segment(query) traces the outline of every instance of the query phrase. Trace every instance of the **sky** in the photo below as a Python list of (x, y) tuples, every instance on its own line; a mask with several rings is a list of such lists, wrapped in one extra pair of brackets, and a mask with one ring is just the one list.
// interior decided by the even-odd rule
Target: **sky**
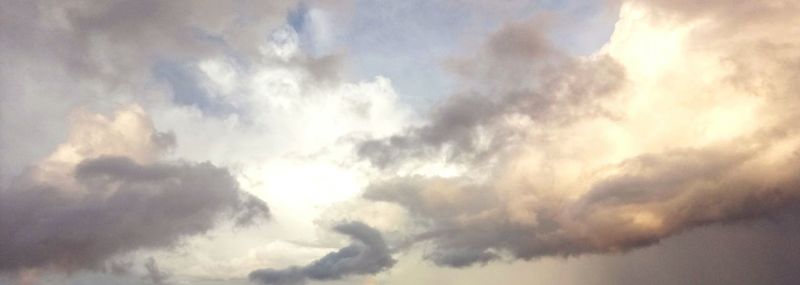
[(789, 0), (740, 1), (724, 0), (500, 0), (297, 0), (275, 1), (112, 0), (106, 1), (0, 0), (0, 285), (196, 284), (200, 285), (441, 284), (586, 284), (798, 284), (800, 256), (800, 115), (800, 2)]

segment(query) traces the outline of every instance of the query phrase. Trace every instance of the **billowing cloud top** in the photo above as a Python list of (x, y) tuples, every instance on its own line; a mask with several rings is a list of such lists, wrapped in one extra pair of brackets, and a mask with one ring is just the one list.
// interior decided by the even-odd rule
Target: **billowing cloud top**
[(543, 256), (622, 251), (656, 243), (661, 239), (703, 225), (762, 216), (797, 201), (800, 163), (797, 158), (798, 144), (796, 85), (797, 42), (791, 35), (796, 33), (798, 5), (789, 1), (761, 2), (730, 6), (724, 1), (625, 1), (612, 39), (598, 54), (576, 58), (559, 52), (544, 37), (538, 22), (514, 22), (501, 27), (475, 56), (454, 62), (463, 91), (445, 100), (433, 113), (430, 123), (388, 138), (366, 141), (360, 146), (359, 155), (390, 171), (426, 162), (427, 157), (444, 157), (461, 172), (442, 175), (423, 173), (375, 181), (366, 192), (365, 198), (396, 203), (406, 208), (426, 228), (414, 239), (434, 246), (427, 256), (438, 264), (459, 267), (507, 256), (529, 259)]

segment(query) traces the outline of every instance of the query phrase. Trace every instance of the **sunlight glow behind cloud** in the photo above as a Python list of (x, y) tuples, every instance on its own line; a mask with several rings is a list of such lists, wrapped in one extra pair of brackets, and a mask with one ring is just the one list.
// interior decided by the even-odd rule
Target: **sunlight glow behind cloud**
[[(551, 283), (561, 274), (567, 284), (794, 284), (800, 277), (787, 267), (800, 259), (793, 247), (800, 229), (793, 221), (800, 201), (800, 131), (799, 127), (800, 4), (792, 0), (751, 1), (621, 0), (589, 5), (580, 1), (415, 1), (386, 3), (340, 0), (276, 1), (151, 1), (77, 2), (0, 0), (0, 229), (0, 284), (305, 284), (482, 284), (500, 279), (514, 284)], [(751, 258), (773, 265), (739, 272)], [(652, 266), (665, 274), (635, 275)], [(617, 16), (613, 26), (602, 26), (609, 13)], [(608, 40), (597, 49), (597, 38)]]

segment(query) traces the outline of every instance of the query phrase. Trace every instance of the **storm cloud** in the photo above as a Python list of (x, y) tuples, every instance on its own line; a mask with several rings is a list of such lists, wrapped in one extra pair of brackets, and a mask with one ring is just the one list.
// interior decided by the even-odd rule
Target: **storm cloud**
[(387, 245), (380, 233), (371, 227), (361, 222), (348, 222), (334, 227), (335, 231), (351, 238), (353, 242), (349, 245), (329, 254), (302, 267), (291, 267), (283, 269), (261, 269), (250, 273), (249, 278), (263, 284), (278, 285), (305, 284), (307, 280), (338, 280), (350, 275), (358, 275), (375, 274), (391, 268), (395, 262)]
[(208, 163), (174, 162), (161, 161), (162, 154), (174, 141), (168, 134), (156, 132), (141, 109), (135, 106), (118, 111), (112, 118), (94, 114), (75, 115), (70, 138), (49, 157), (13, 180), (0, 194), (0, 272), (11, 272), (36, 268), (70, 272), (81, 270), (102, 270), (111, 257), (137, 250), (170, 248), (178, 245), (182, 239), (208, 231), (219, 222), (232, 220), (240, 224), (251, 224), (256, 217), (268, 217), (269, 212), (265, 203), (239, 190), (239, 186), (228, 170)]
[[(798, 41), (789, 39), (796, 29), (784, 29), (797, 21), (798, 6), (786, 1), (752, 3), (729, 6), (720, 1), (698, 4), (681, 1), (624, 1), (612, 40), (597, 54), (577, 57), (561, 53), (546, 39), (546, 26), (536, 19), (504, 25), (486, 41), (482, 51), (470, 57), (455, 59), (451, 65), (463, 90), (444, 100), (430, 115), (427, 123), (392, 136), (363, 142), (357, 152), (387, 174), (373, 182), (363, 197), (404, 206), (421, 230), (412, 235), (411, 242), (427, 248), (426, 257), (439, 265), (461, 267), (505, 258), (530, 260), (539, 257), (621, 252), (652, 245), (660, 240), (705, 225), (760, 218), (797, 203), (800, 196), (799, 128), (795, 127), (798, 85), (789, 79), (798, 75)], [(447, 168), (440, 173), (413, 171), (429, 163), (440, 165), (441, 157)], [(773, 16), (745, 16), (757, 10)], [(736, 27), (736, 37), (727, 36)]]

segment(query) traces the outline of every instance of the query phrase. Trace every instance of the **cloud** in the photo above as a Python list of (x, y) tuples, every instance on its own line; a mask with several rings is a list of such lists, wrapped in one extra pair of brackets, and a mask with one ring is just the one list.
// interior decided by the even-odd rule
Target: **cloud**
[[(351, 147), (350, 136), (394, 131), (403, 120), (391, 82), (382, 77), (356, 82), (341, 82), (343, 54), (306, 55), (296, 33), (284, 23), (288, 8), (296, 6), (296, 1), (223, 3), (185, 1), (166, 4), (155, 1), (118, 1), (110, 3), (39, 1), (12, 1), (2, 4), (0, 32), (0, 63), (19, 68), (0, 70), (0, 116), (3, 187), (10, 193), (28, 191), (5, 184), (55, 185), (53, 192), (78, 201), (90, 198), (71, 194), (93, 187), (107, 187), (88, 174), (83, 181), (74, 177), (78, 165), (109, 167), (109, 181), (98, 180), (106, 184), (159, 184), (213, 167), (232, 173), (207, 173), (210, 180), (227, 180), (233, 175), (242, 189), (271, 201), (269, 210), (262, 201), (239, 192), (238, 202), (221, 199), (215, 220), (249, 224), (273, 210), (283, 213), (280, 225), (273, 224), (269, 229), (210, 230), (213, 241), (196, 232), (166, 237), (173, 245), (161, 246), (130, 245), (134, 250), (108, 251), (88, 258), (113, 262), (118, 254), (142, 258), (151, 255), (174, 272), (173, 281), (242, 277), (262, 264), (256, 256), (242, 265), (225, 266), (254, 246), (275, 240), (307, 238), (315, 226), (304, 221), (313, 219), (326, 205), (357, 195), (364, 174), (342, 163), (352, 160), (342, 149)], [(116, 119), (97, 114), (110, 114), (121, 105), (140, 104), (141, 110), (121, 112), (131, 120)], [(149, 182), (138, 176), (165, 169), (177, 176)], [(153, 122), (141, 125), (137, 114), (146, 112)], [(320, 186), (332, 188), (323, 194), (316, 190)], [(304, 255), (295, 252), (285, 254), (294, 258)], [(317, 1), (308, 7), (317, 12)], [(68, 125), (80, 130), (68, 132)]]
[(159, 285), (161, 284), (165, 284), (165, 281), (169, 278), (170, 274), (163, 271), (159, 268), (154, 257), (149, 257), (144, 265), (147, 272), (145, 279), (149, 280), (151, 283)]
[[(797, 19), (784, 16), (800, 12), (794, 4), (780, 1), (741, 4), (774, 16), (744, 16), (752, 10), (736, 8), (732, 14), (718, 0), (700, 4), (657, 1), (624, 1), (612, 40), (599, 53), (579, 58), (559, 52), (548, 42), (542, 21), (513, 22), (502, 27), (471, 57), (453, 60), (449, 65), (459, 79), (460, 90), (436, 107), (425, 124), (388, 137), (364, 141), (357, 153), (385, 172), (383, 177), (374, 179), (363, 197), (403, 206), (417, 222), (410, 242), (426, 247), (426, 257), (439, 265), (459, 267), (505, 258), (530, 260), (538, 257), (623, 252), (657, 243), (663, 239), (702, 226), (764, 217), (798, 202), (800, 136), (794, 123), (799, 102), (794, 96), (800, 86), (790, 79), (797, 76), (798, 42), (791, 37)], [(450, 172), (422, 166), (440, 164), (442, 156)], [(723, 32), (736, 28), (736, 36)]]
[(249, 276), (251, 280), (266, 284), (286, 285), (291, 284), (305, 284), (306, 280), (338, 280), (350, 275), (375, 274), (392, 267), (395, 262), (385, 241), (378, 231), (361, 222), (350, 222), (335, 226), (334, 230), (353, 239), (353, 243), (312, 262), (306, 266), (298, 267), (291, 267), (279, 270), (273, 269), (262, 269), (252, 272)]
[[(425, 256), (438, 264), (460, 267), (502, 259), (618, 252), (646, 246), (701, 226), (762, 217), (797, 202), (797, 115), (797, 4), (785, 0), (729, 4), (725, 1), (625, 1), (615, 35), (601, 52), (580, 58), (559, 50), (549, 39), (546, 20), (514, 21), (499, 28), (475, 54), (445, 62), (457, 81), (455, 94), (436, 106), (426, 123), (397, 132), (408, 124), (388, 79), (354, 83), (340, 83), (342, 55), (305, 56), (292, 28), (278, 29), (294, 1), (236, 3), (131, 1), (103, 3), (11, 0), (0, 9), (0, 62), (13, 67), (0, 70), (2, 177), (0, 197), (0, 255), (14, 257), (0, 261), (0, 272), (36, 267), (127, 271), (110, 260), (119, 254), (172, 247), (209, 230), (221, 219), (245, 226), (270, 213), (265, 203), (238, 190), (242, 187), (283, 203), (274, 207), (285, 213), (282, 232), (258, 237), (269, 239), (307, 236), (309, 220), (332, 203), (354, 196), (367, 177), (376, 176), (364, 197), (403, 206), (414, 220), (409, 243), (429, 247)], [(382, 237), (378, 242), (343, 230), (355, 243), (304, 267), (257, 271), (262, 281), (283, 284), (380, 272), (393, 263)], [(178, 270), (176, 278), (244, 276), (261, 256), (223, 267), (224, 257), (262, 241), (228, 234), (229, 244), (205, 243), (206, 248), (180, 258), (157, 260)], [(309, 9), (301, 22), (324, 51), (336, 35), (324, 11)], [(62, 118), (77, 105), (105, 111), (131, 101), (142, 103), (160, 127), (176, 133), (158, 133), (141, 108), (124, 109), (112, 117), (78, 110), (69, 121)], [(353, 139), (367, 136), (357, 153), (378, 168), (365, 170), (348, 155)], [(162, 275), (154, 260), (145, 267), (154, 276)], [(19, 176), (16, 170), (34, 160), (39, 161)], [(211, 162), (165, 161), (167, 156), (200, 161)], [(61, 131), (66, 123), (74, 125), (69, 135)], [(236, 178), (222, 165), (236, 167)]]
[[(202, 82), (170, 81), (181, 75), (167, 72), (158, 73), (157, 65), (162, 62), (192, 63), (215, 57), (228, 56), (246, 64), (259, 61), (262, 56), (260, 48), (269, 40), (269, 33), (283, 25), (288, 10), (295, 5), (297, 1), (238, 1), (232, 2), (204, 1), (178, 1), (167, 3), (159, 1), (116, 1), (101, 3), (90, 1), (74, 1), (69, 3), (47, 0), (25, 1), (4, 1), (0, 17), (0, 61), (5, 66), (14, 66), (0, 71), (0, 126), (3, 130), (0, 143), (4, 158), (0, 163), (2, 181), (8, 181), (27, 165), (45, 155), (62, 140), (67, 126), (64, 120), (74, 108), (87, 107), (97, 110), (110, 111), (123, 104), (136, 103), (149, 109), (151, 103), (165, 98), (178, 105), (199, 106), (212, 113), (229, 110), (212, 94), (186, 93), (204, 91)], [(22, 138), (36, 137), (36, 144)], [(194, 70), (187, 70), (185, 78)]]
[[(311, 223), (326, 206), (358, 195), (366, 175), (355, 165), (359, 163), (350, 154), (353, 138), (366, 133), (390, 133), (400, 128), (406, 119), (390, 80), (381, 77), (359, 82), (344, 82), (336, 79), (338, 55), (314, 59), (305, 57), (299, 50), (291, 29), (279, 29), (274, 38), (262, 44), (263, 56), (252, 62), (238, 62), (235, 57), (222, 56), (196, 61), (178, 61), (195, 79), (210, 100), (205, 106), (178, 103), (168, 97), (153, 101), (144, 96), (133, 100), (141, 103), (157, 129), (170, 131), (162, 136), (173, 139), (163, 147), (164, 156), (191, 161), (209, 161), (219, 168), (229, 168), (242, 189), (270, 203), (269, 211), (282, 215), (267, 227), (231, 230), (226, 227), (217, 228), (206, 236), (185, 239), (180, 250), (154, 250), (139, 258), (151, 255), (174, 272), (173, 282), (202, 279), (239, 278), (264, 265), (262, 257), (252, 256), (242, 260), (252, 248), (277, 240), (308, 241), (317, 226)], [(101, 149), (114, 144), (103, 141), (85, 149)], [(214, 113), (214, 107), (229, 106), (232, 112)], [(295, 259), (306, 257), (302, 251), (285, 254)], [(250, 203), (244, 203), (239, 207), (264, 205), (257, 199)], [(130, 131), (115, 131), (108, 134), (127, 134), (135, 131), (132, 127)], [(235, 218), (245, 223), (248, 217), (242, 214)]]
[(176, 162), (161, 161), (162, 154), (174, 140), (170, 135), (153, 131), (152, 124), (140, 108), (134, 106), (118, 111), (112, 119), (99, 114), (81, 113), (75, 115), (69, 138), (49, 157), (14, 180), (0, 192), (0, 254), (4, 257), (0, 263), (0, 272), (12, 272), (32, 268), (54, 269), (69, 272), (81, 270), (102, 270), (109, 259), (118, 255), (144, 249), (170, 248), (178, 245), (182, 239), (207, 232), (219, 221), (232, 218), (241, 224), (251, 223), (256, 216), (267, 217), (270, 212), (263, 202), (239, 190), (239, 185), (227, 170), (208, 163)]
[(259, 1), (242, 1), (227, 3), (212, 1), (180, 1), (165, 3), (158, 1), (117, 1), (99, 4), (88, 1), (80, 1), (69, 3), (45, 0), (41, 1), (12, 1), (5, 5), (3, 37), (10, 41), (3, 45), (30, 56), (53, 48), (51, 44), (59, 43), (59, 47), (50, 56), (58, 57), (71, 71), (90, 77), (100, 77), (108, 83), (130, 82), (130, 78), (138, 78), (160, 57), (174, 58), (203, 56), (223, 52), (227, 49), (235, 51), (243, 56), (257, 55), (260, 42), (265, 40), (263, 33), (281, 25), (288, 10), (295, 5), (294, 1), (263, 2)]
[(547, 39), (540, 26), (546, 24), (541, 21), (530, 20), (523, 22), (513, 22), (505, 25), (488, 39), (483, 48), (469, 60), (453, 59), (447, 64), (459, 78), (462, 85), (461, 90), (437, 106), (430, 116), (430, 122), (426, 125), (386, 139), (366, 141), (360, 146), (359, 154), (367, 158), (375, 165), (386, 166), (393, 161), (402, 161), (407, 157), (425, 156), (443, 149), (453, 158), (478, 159), (499, 150), (520, 134), (509, 129), (504, 132), (499, 125), (508, 119), (509, 114), (517, 115), (533, 123), (552, 126), (571, 122), (577, 118), (604, 115), (610, 111), (600, 104), (602, 99), (612, 95), (621, 87), (625, 80), (624, 69), (613, 59), (604, 55), (591, 58), (575, 58), (556, 49)]

